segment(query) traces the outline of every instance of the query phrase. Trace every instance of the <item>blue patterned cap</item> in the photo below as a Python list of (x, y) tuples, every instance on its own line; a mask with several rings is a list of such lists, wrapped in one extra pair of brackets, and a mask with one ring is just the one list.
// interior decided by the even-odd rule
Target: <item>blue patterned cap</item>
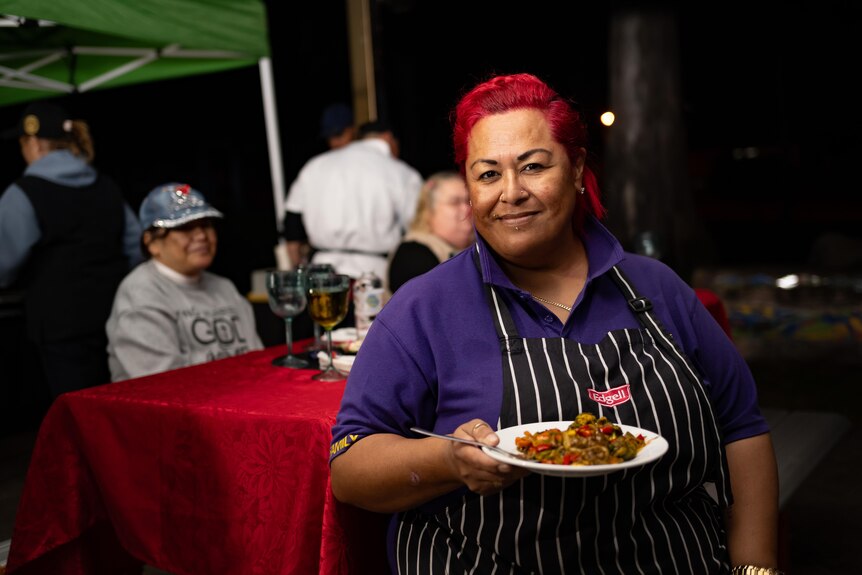
[(168, 183), (157, 187), (150, 191), (141, 204), (139, 212), (139, 218), (143, 231), (152, 227), (163, 228), (175, 228), (196, 220), (206, 218), (224, 218), (223, 214), (211, 206), (200, 192), (192, 188), (188, 184), (176, 183)]

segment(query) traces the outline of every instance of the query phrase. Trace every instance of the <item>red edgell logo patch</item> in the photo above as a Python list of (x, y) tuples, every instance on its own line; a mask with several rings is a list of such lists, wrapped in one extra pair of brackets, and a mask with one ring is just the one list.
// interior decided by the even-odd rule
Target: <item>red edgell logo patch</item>
[(588, 389), (588, 394), (591, 399), (603, 405), (611, 407), (627, 402), (631, 398), (628, 384), (605, 391), (598, 391), (594, 389)]

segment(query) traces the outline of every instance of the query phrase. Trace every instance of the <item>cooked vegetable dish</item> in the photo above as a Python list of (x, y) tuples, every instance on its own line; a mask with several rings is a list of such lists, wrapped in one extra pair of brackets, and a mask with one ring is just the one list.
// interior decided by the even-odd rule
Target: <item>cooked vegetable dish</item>
[(580, 413), (565, 431), (554, 428), (535, 433), (527, 431), (521, 436), (515, 439), (517, 449), (527, 459), (543, 463), (563, 465), (594, 465), (619, 463), (633, 459), (645, 445), (645, 438), (641, 435), (636, 436), (629, 432), (623, 432), (620, 427), (612, 423), (605, 417), (598, 418), (590, 413)]

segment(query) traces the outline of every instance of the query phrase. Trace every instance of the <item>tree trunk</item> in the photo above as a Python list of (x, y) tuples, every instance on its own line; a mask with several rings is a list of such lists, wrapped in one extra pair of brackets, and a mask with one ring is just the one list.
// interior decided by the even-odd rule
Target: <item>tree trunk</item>
[(679, 63), (677, 21), (675, 13), (669, 8), (640, 9), (632, 7), (612, 13), (609, 37), (610, 101), (617, 120), (609, 129), (606, 143), (603, 185), (605, 202), (608, 208), (607, 224), (628, 250), (655, 257), (670, 265), (688, 282), (697, 263), (695, 252), (699, 233), (689, 184), (685, 133), (683, 124)]

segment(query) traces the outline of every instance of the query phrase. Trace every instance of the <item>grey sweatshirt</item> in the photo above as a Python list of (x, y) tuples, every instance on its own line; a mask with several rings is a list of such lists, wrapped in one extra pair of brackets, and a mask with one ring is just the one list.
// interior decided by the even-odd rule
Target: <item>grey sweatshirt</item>
[(232, 282), (226, 278), (204, 271), (199, 282), (188, 284), (179, 283), (158, 270), (152, 259), (137, 266), (121, 283), (116, 294), (111, 314), (106, 325), (110, 369), (112, 381), (132, 378), (240, 354), (264, 348), (257, 333), (252, 305), (239, 294)]

